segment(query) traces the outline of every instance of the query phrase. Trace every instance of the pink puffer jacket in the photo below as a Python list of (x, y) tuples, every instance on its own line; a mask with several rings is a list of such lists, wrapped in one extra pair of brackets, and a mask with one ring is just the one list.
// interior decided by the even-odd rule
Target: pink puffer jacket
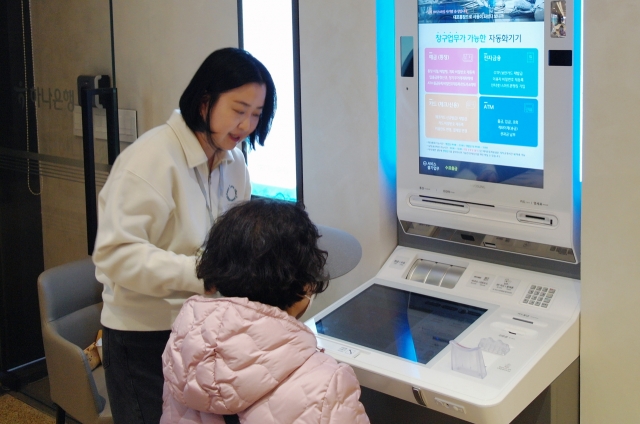
[(173, 325), (172, 333), (163, 355), (164, 376), (163, 413), (161, 423), (206, 423), (225, 424), (221, 414), (238, 414), (241, 424), (332, 423), (357, 424), (370, 422), (360, 401), (360, 387), (353, 370), (347, 364), (339, 364), (331, 357), (317, 350), (315, 336), (305, 325), (278, 308), (240, 298), (208, 298), (197, 295), (187, 300)]

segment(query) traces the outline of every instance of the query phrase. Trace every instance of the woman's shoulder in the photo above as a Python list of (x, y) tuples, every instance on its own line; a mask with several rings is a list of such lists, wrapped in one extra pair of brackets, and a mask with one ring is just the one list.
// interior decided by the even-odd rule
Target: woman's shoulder
[(118, 157), (112, 171), (125, 170), (144, 178), (148, 176), (155, 180), (158, 175), (158, 169), (164, 169), (163, 174), (168, 176), (171, 172), (171, 169), (187, 169), (188, 167), (183, 150), (178, 139), (173, 131), (167, 124), (163, 124), (146, 132), (130, 145), (123, 150)]
[(149, 130), (143, 134), (122, 152), (123, 155), (126, 151), (130, 156), (139, 156), (143, 155), (147, 157), (160, 156), (165, 155), (175, 149), (180, 149), (180, 144), (176, 135), (172, 129), (168, 124), (163, 124)]
[(247, 171), (247, 168), (244, 155), (239, 147), (235, 147), (234, 149), (230, 150), (224, 152), (224, 156), (221, 162), (225, 163), (228, 168), (239, 175), (245, 175)]
[(235, 148), (229, 151), (234, 161), (239, 160), (243, 163), (244, 163), (244, 155), (239, 147), (235, 147)]

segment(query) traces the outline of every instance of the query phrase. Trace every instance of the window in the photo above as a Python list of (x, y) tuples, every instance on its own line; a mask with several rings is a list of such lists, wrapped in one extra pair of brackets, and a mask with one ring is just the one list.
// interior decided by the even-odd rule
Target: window
[(257, 150), (248, 152), (247, 161), (252, 183), (252, 196), (276, 198), (302, 202), (302, 166), (300, 142), (299, 57), (297, 18), (297, 0), (238, 0), (239, 31), (240, 47), (248, 51), (265, 65), (273, 77), (277, 93), (277, 111), (265, 147), (257, 146)]

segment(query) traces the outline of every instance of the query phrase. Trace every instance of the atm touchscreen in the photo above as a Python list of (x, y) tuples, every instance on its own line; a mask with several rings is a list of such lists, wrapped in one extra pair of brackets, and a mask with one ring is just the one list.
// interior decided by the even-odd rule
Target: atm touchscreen
[(326, 316), (316, 322), (316, 329), (318, 333), (397, 356), (416, 362), (426, 364), (448, 345), (450, 340), (454, 340), (485, 313), (487, 309), (415, 293), (404, 290), (374, 284)]

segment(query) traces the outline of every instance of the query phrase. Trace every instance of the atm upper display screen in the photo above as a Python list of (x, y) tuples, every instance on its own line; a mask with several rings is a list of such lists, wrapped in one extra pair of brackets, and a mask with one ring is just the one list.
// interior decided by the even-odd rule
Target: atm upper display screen
[(419, 147), (419, 170), (421, 174), (538, 188), (543, 188), (544, 156), (543, 118), (544, 109), (544, 0), (418, 0), (418, 60), (420, 128)]
[(374, 284), (325, 317), (315, 323), (318, 333), (394, 355), (419, 363), (427, 363), (459, 335), (485, 313), (486, 309)]

